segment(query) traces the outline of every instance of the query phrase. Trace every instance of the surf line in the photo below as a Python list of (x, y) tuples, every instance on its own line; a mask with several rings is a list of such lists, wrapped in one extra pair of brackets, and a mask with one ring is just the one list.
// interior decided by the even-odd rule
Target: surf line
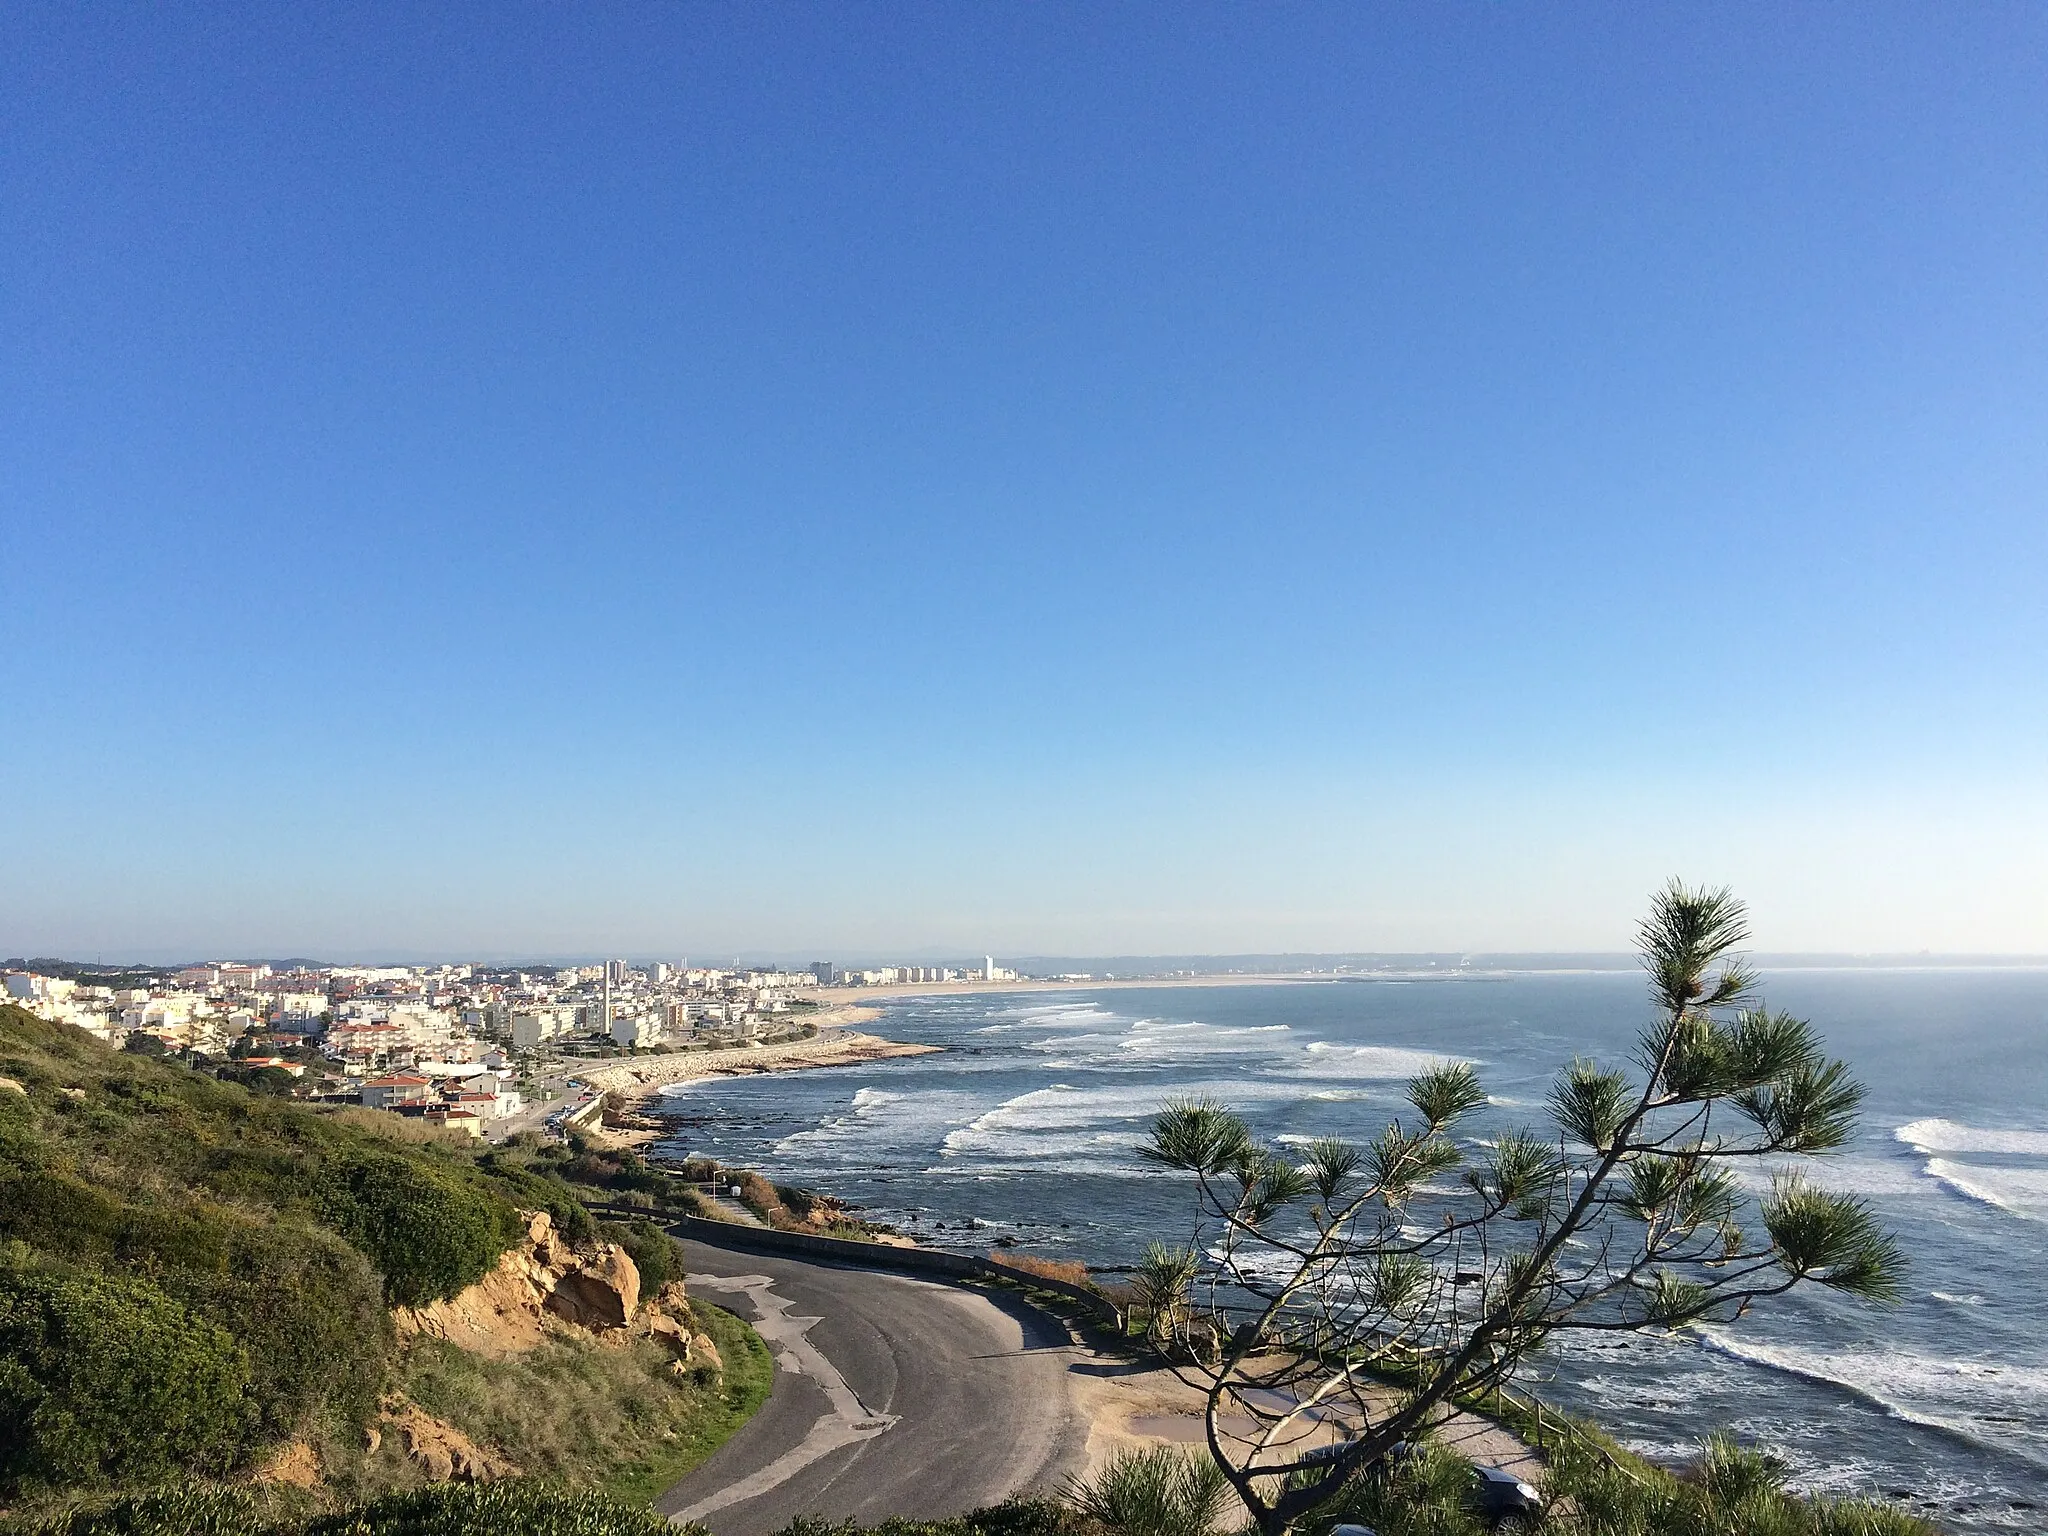
[(811, 1378), (826, 1394), (830, 1409), (813, 1423), (802, 1440), (767, 1465), (671, 1516), (672, 1523), (685, 1524), (702, 1520), (706, 1515), (768, 1492), (835, 1449), (882, 1434), (897, 1422), (899, 1416), (871, 1413), (846, 1382), (840, 1371), (807, 1337), (821, 1317), (790, 1317), (791, 1300), (775, 1294), (771, 1277), (762, 1274), (728, 1277), (692, 1274), (685, 1277), (688, 1287), (730, 1294), (743, 1291), (753, 1303), (757, 1316), (753, 1325), (775, 1350), (777, 1366)]
[(2048, 1460), (1993, 1436), (1925, 1410), (1915, 1410), (1850, 1377), (1835, 1375), (1818, 1367), (1791, 1360), (1759, 1346), (1737, 1344), (1709, 1330), (1695, 1330), (1674, 1339), (1689, 1339), (1693, 1346), (1752, 1367), (1782, 1373), (1834, 1391), (1873, 1408), (1895, 1420), (1915, 1426), (1977, 1450), (2041, 1471), (2048, 1470)]

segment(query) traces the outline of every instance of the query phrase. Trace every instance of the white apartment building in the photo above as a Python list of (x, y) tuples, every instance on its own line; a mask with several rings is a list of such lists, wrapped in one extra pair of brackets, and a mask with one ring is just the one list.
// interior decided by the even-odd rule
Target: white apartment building
[(651, 1013), (617, 1017), (612, 1021), (610, 1033), (614, 1041), (621, 1046), (630, 1049), (645, 1048), (661, 1042), (664, 1036), (663, 1019), (659, 1014)]
[(509, 1024), (511, 1042), (515, 1049), (531, 1050), (548, 1040), (574, 1032), (576, 1011), (572, 1008), (538, 1008), (512, 1012)]

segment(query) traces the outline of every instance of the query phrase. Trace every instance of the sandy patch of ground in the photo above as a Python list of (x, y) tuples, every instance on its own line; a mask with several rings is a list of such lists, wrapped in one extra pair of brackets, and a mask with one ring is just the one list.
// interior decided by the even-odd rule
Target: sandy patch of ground
[[(1082, 1350), (1070, 1370), (1070, 1388), (1076, 1407), (1090, 1422), (1083, 1477), (1092, 1480), (1121, 1451), (1176, 1445), (1199, 1451), (1206, 1446), (1203, 1393), (1167, 1369)], [(1449, 1409), (1435, 1432), (1439, 1442), (1476, 1464), (1503, 1467), (1532, 1482), (1542, 1475), (1543, 1463), (1535, 1451), (1506, 1429), (1474, 1413)], [(1334, 1442), (1340, 1437), (1335, 1424), (1318, 1427), (1301, 1441), (1301, 1449)], [(1396, 1399), (1392, 1388), (1371, 1393), (1375, 1409), (1391, 1409)], [(1250, 1420), (1225, 1420), (1225, 1431), (1250, 1429)]]
[(254, 1475), (252, 1481), (261, 1484), (277, 1484), (303, 1489), (317, 1488), (321, 1482), (322, 1470), (319, 1458), (313, 1447), (304, 1440), (293, 1440), (277, 1451)]
[(851, 1064), (933, 1053), (942, 1048), (930, 1045), (904, 1043), (834, 1027), (810, 1039), (772, 1045), (685, 1052), (606, 1064), (578, 1074), (590, 1087), (643, 1101), (664, 1086), (713, 1078)]

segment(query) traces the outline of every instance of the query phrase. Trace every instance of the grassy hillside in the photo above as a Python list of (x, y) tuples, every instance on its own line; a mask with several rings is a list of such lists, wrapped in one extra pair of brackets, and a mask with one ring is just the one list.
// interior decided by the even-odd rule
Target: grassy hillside
[[(494, 1152), (377, 1112), (321, 1110), (266, 1096), (140, 1055), (113, 1051), (78, 1030), (0, 1005), (0, 1102), (0, 1503), (30, 1508), (56, 1497), (247, 1473), (289, 1440), (312, 1443), (333, 1480), (361, 1496), (405, 1480), (390, 1446), (372, 1450), (380, 1400), (394, 1389), (446, 1396), (468, 1433), (491, 1432), (489, 1377), (499, 1400), (525, 1403), (509, 1455), (571, 1481), (636, 1478), (680, 1460), (706, 1435), (720, 1437), (759, 1400), (748, 1330), (734, 1319), (706, 1323), (737, 1365), (733, 1383), (675, 1377), (655, 1350), (604, 1350), (553, 1340), (543, 1361), (468, 1367), (448, 1345), (399, 1343), (387, 1308), (451, 1296), (481, 1277), (525, 1228), (518, 1209), (547, 1209), (570, 1238), (592, 1235), (593, 1223), (550, 1157)], [(656, 1276), (673, 1262), (670, 1241), (652, 1230), (618, 1234)], [(579, 1422), (614, 1425), (619, 1432), (582, 1453), (564, 1437)]]

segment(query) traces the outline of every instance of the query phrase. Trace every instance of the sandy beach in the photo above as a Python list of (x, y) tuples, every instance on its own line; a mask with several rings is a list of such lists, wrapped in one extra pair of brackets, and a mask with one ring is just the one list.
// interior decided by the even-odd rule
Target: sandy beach
[(820, 1031), (814, 1037), (790, 1042), (668, 1054), (608, 1063), (579, 1074), (582, 1081), (595, 1089), (644, 1102), (665, 1086), (714, 1078), (844, 1065), (937, 1052), (940, 1047), (891, 1041), (847, 1028), (874, 1018), (876, 1010), (842, 1005), (818, 1014), (810, 1020)]
[(874, 1020), (880, 1013), (872, 1004), (909, 997), (1047, 993), (1128, 988), (1199, 988), (1241, 985), (1310, 984), (1332, 980), (1327, 976), (1279, 973), (1180, 976), (1087, 981), (1026, 980), (1010, 982), (907, 983), (893, 986), (818, 988), (817, 999), (824, 1008), (808, 1020), (820, 1031), (813, 1039), (778, 1044), (675, 1053), (601, 1065), (578, 1075), (592, 1087), (637, 1101), (646, 1099), (663, 1086), (712, 1078), (842, 1065), (932, 1053), (941, 1047), (900, 1043), (850, 1030), (849, 1026)]
[(1177, 976), (1085, 981), (1029, 980), (994, 982), (908, 983), (890, 986), (819, 988), (816, 997), (822, 1008), (808, 1020), (819, 1030), (815, 1037), (799, 1041), (657, 1055), (606, 1063), (577, 1074), (587, 1085), (627, 1100), (627, 1114), (614, 1117), (605, 1141), (622, 1145), (637, 1145), (657, 1138), (652, 1122), (634, 1114), (665, 1086), (710, 1079), (844, 1065), (934, 1053), (942, 1047), (892, 1041), (849, 1028), (879, 1017), (878, 1003), (910, 997), (1048, 993), (1135, 988), (1202, 988), (1241, 985), (1312, 984), (1333, 978), (1300, 973)]

